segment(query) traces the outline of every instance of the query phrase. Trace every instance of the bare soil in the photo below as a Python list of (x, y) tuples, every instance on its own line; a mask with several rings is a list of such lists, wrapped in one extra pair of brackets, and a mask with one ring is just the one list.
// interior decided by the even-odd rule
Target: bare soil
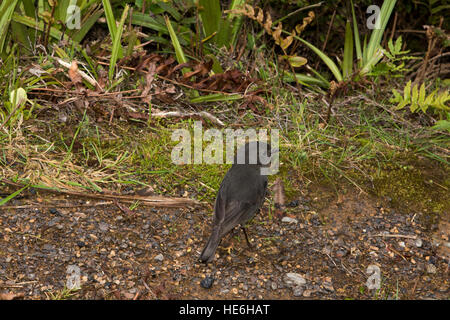
[[(267, 200), (264, 207), (247, 229), (254, 247), (249, 249), (242, 233), (237, 232), (223, 241), (215, 259), (209, 266), (198, 262), (198, 256), (210, 233), (211, 208), (195, 208), (169, 209), (138, 207), (131, 216), (112, 204), (102, 205), (90, 200), (73, 198), (38, 192), (10, 201), (7, 207), (0, 208), (0, 294), (29, 299), (52, 299), (59, 298), (82, 299), (350, 299), (449, 299), (450, 219), (446, 210), (429, 224), (420, 211), (391, 205), (391, 200), (360, 193), (354, 188), (344, 188), (339, 196), (321, 185), (310, 187), (292, 201), (286, 215), (297, 220), (287, 224), (272, 216)], [(64, 296), (63, 289), (67, 281), (69, 266), (78, 266), (81, 272), (81, 289)], [(380, 290), (368, 289), (366, 283), (371, 274), (366, 272), (369, 265), (379, 266), (381, 274)], [(302, 285), (294, 285), (286, 280), (286, 273), (296, 273), (307, 281)], [(201, 283), (206, 277), (214, 281), (208, 290)], [(232, 244), (230, 253), (223, 247)]]

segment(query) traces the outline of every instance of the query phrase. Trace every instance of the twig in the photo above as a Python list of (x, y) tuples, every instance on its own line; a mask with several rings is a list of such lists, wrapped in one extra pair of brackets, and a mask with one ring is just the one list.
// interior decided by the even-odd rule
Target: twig
[(302, 11), (310, 9), (321, 6), (323, 2), (323, 1), (320, 2), (316, 4), (313, 4), (308, 6), (302, 7), (294, 11), (283, 17), (279, 19), (274, 22), (273, 21), (273, 25), (275, 25), (284, 20)]
[(389, 246), (386, 242), (382, 240), (382, 241), (385, 245), (387, 250), (390, 251), (391, 251), (398, 255), (402, 258), (407, 262), (409, 261), (400, 253), (394, 249)]
[(414, 294), (418, 283), (420, 279), (420, 276), (417, 277), (412, 290), (411, 292), (411, 296)]
[(156, 298), (156, 295), (155, 294), (143, 279), (141, 279), (141, 280), (145, 287), (153, 297), (154, 298)]
[(177, 111), (167, 111), (169, 112), (164, 112), (152, 113), (151, 116), (152, 117), (166, 118), (167, 117), (186, 117), (199, 116), (205, 118), (206, 118), (217, 124), (221, 126), (225, 126), (225, 125), (221, 120), (209, 113), (205, 111), (196, 112), (184, 113)]
[(415, 239), (413, 240), (417, 239), (417, 236), (406, 235), (396, 234), (385, 234), (381, 233), (379, 234), (373, 235), (370, 237), (385, 237), (396, 238), (400, 238)]
[[(101, 87), (96, 80), (92, 78), (84, 72), (78, 69), (77, 71), (81, 77), (85, 79), (87, 81), (93, 86), (97, 88), (101, 88)], [(62, 60), (63, 59), (57, 58), (56, 57), (56, 61), (60, 64), (68, 69), (72, 68), (71, 67), (71, 64)]]
[[(182, 207), (190, 205), (201, 205), (202, 203), (196, 200), (187, 198), (155, 196), (126, 196), (122, 195), (102, 194), (86, 193), (55, 189), (40, 188), (36, 186), (32, 186), (33, 188), (51, 192), (56, 193), (61, 193), (70, 195), (75, 196), (91, 198), (98, 199), (107, 199), (112, 200), (116, 199), (124, 202), (133, 203), (136, 201), (141, 201), (142, 204), (150, 206), (161, 207)], [(9, 185), (19, 187), (23, 187), (23, 184), (17, 183), (1, 177), (0, 181)]]
[[(334, 21), (336, 13), (336, 10), (334, 10), (329, 26), (326, 36), (325, 40), (322, 47), (322, 51), (323, 53), (325, 49), (328, 41), (332, 26), (333, 26)], [(320, 62), (319, 59), (316, 63), (315, 68), (316, 69), (317, 69)]]

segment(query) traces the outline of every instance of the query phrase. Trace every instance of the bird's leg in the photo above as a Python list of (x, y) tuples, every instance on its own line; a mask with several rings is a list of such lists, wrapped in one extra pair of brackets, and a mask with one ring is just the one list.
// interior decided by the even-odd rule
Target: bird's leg
[(223, 246), (223, 248), (226, 252), (227, 250), (228, 255), (231, 255), (231, 251), (233, 248), (233, 244), (232, 239), (235, 234), (236, 234), (236, 230), (234, 229), (225, 237), (227, 238), (226, 242), (228, 242), (228, 246)]
[(247, 244), (249, 248), (253, 249), (253, 245), (250, 242), (247, 234), (246, 229), (245, 227), (241, 227), (242, 231), (243, 230), (246, 240)]

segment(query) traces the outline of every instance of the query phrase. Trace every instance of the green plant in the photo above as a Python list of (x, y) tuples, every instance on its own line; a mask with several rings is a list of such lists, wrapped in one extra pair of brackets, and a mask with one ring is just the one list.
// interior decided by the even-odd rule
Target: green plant
[(4, 52), (9, 38), (15, 43), (20, 43), (26, 49), (31, 50), (33, 45), (37, 42), (36, 34), (41, 38), (40, 42), (46, 46), (50, 43), (51, 38), (58, 40), (71, 40), (77, 43), (81, 42), (91, 28), (103, 14), (103, 8), (100, 4), (102, 0), (93, 0), (89, 1), (81, 0), (56, 0), (41, 1), (36, 7), (33, 0), (4, 0), (0, 5), (0, 53)]
[(382, 49), (383, 53), (387, 59), (384, 61), (376, 65), (368, 75), (375, 76), (383, 75), (388, 74), (394, 77), (398, 77), (402, 76), (404, 72), (409, 71), (405, 67), (405, 60), (420, 59), (412, 56), (408, 56), (406, 55), (410, 50), (402, 51), (402, 37), (400, 36), (394, 43), (392, 39), (389, 39), (388, 44), (388, 50)]
[(116, 22), (113, 15), (110, 7), (109, 0), (103, 0), (104, 5), (107, 4), (104, 9), (109, 8), (109, 9), (104, 11), (108, 14), (107, 15), (108, 27), (110, 31), (113, 42), (109, 68), (109, 77), (110, 81), (113, 79), (115, 67), (116, 65), (117, 59), (123, 57), (123, 52), (121, 44), (122, 36), (125, 20), (128, 14), (129, 7), (130, 6), (126, 5), (123, 11), (121, 19), (118, 26), (116, 28)]
[(198, 0), (198, 13), (202, 22), (205, 38), (219, 47), (225, 46), (230, 47), (235, 46), (243, 21), (242, 16), (234, 14), (233, 11), (243, 5), (245, 1), (241, 0), (232, 0), (229, 7), (228, 13), (226, 17), (222, 17), (222, 11), (219, 0)]
[(65, 286), (64, 287), (64, 288), (58, 291), (54, 291), (54, 292), (51, 291), (45, 292), (45, 294), (48, 300), (66, 300), (71, 298), (81, 289), (70, 289)]
[(425, 83), (421, 83), (420, 90), (418, 84), (412, 86), (412, 83), (410, 79), (404, 88), (403, 96), (395, 89), (392, 90), (394, 97), (389, 101), (393, 103), (397, 103), (396, 110), (400, 110), (409, 105), (411, 112), (416, 112), (420, 110), (425, 113), (429, 108), (437, 109), (442, 112), (450, 112), (450, 108), (447, 104), (450, 99), (450, 93), (446, 90), (438, 93), (438, 88), (436, 89), (428, 95), (426, 94)]
[(450, 5), (448, 1), (449, 0), (424, 0), (422, 1), (415, 1), (416, 4), (426, 8), (428, 10), (430, 23), (434, 24), (438, 23), (440, 18), (439, 15), (443, 14), (443, 11), (448, 10), (450, 9)]
[[(382, 38), (388, 22), (397, 0), (385, 0), (382, 5), (379, 17), (380, 21), (380, 29), (373, 29), (368, 44), (365, 40), (363, 47), (361, 44), (356, 18), (354, 10), (353, 1), (351, 0), (353, 23), (353, 36), (351, 30), (351, 22), (347, 20), (344, 44), (344, 54), (343, 61), (340, 67), (327, 55), (321, 50), (307, 41), (295, 35), (294, 38), (300, 41), (316, 53), (329, 69), (334, 76), (337, 82), (341, 82), (350, 78), (353, 74), (353, 53), (356, 49), (356, 54), (358, 70), (358, 75), (363, 76), (368, 74), (383, 57), (383, 51), (381, 47)], [(312, 71), (315, 75), (316, 81), (325, 78), (324, 76), (318, 77), (317, 72)]]

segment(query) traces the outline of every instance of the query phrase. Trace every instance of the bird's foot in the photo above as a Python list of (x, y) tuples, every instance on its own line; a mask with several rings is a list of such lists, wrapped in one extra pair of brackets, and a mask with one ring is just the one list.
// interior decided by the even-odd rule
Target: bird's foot
[(244, 233), (247, 244), (249, 248), (249, 249), (253, 250), (254, 249), (254, 245), (251, 244), (248, 237), (246, 230), (245, 226), (244, 228), (243, 226), (242, 229)]
[(224, 247), (225, 251), (227, 251), (228, 255), (231, 255), (231, 250), (233, 249), (233, 245), (231, 243), (228, 247)]

